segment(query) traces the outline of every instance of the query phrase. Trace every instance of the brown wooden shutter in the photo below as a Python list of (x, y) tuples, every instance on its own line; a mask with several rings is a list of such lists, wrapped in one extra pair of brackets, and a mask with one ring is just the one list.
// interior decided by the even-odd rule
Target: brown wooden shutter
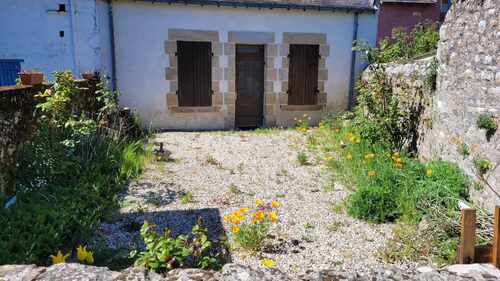
[(288, 104), (293, 105), (313, 105), (317, 104), (318, 80), (319, 47), (319, 45), (304, 45), (290, 44), (289, 61), (289, 81)]
[(178, 96), (179, 106), (211, 106), (211, 63), (212, 55), (210, 42), (195, 42), (177, 41), (177, 48), (178, 70)]

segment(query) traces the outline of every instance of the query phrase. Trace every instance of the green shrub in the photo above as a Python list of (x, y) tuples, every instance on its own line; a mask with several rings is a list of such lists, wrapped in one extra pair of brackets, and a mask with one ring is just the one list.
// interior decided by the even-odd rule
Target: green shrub
[(297, 155), (297, 160), (300, 165), (308, 165), (309, 163), (308, 159), (307, 154), (303, 152), (299, 152)]
[(474, 159), (474, 166), (481, 176), (487, 172), (491, 169), (493, 168), (493, 164), (489, 159), (479, 157)]
[(493, 131), (497, 130), (498, 126), (493, 115), (491, 114), (482, 114), (478, 117), (477, 124), (478, 128), (483, 129), (484, 129), (487, 131)]
[[(40, 123), (30, 143), (25, 144), (19, 152), (18, 159), (16, 203), (9, 208), (0, 208), (0, 222), (3, 227), (0, 231), (0, 264), (27, 263), (48, 264), (50, 260), (49, 256), (60, 250), (66, 253), (79, 244), (84, 244), (91, 239), (92, 232), (108, 211), (116, 206), (116, 196), (125, 182), (140, 173), (150, 156), (143, 140), (135, 140), (124, 136), (119, 139), (106, 130), (97, 128), (96, 124), (113, 120), (117, 104), (111, 104), (113, 99), (108, 99), (100, 110), (98, 115), (87, 115), (83, 113), (75, 113), (73, 98), (83, 90), (77, 88), (69, 73), (57, 73), (54, 88), (40, 96), (46, 101), (39, 105)], [(0, 203), (4, 202), (6, 198), (0, 198)]]
[(436, 50), (439, 39), (437, 24), (427, 22), (418, 25), (408, 34), (401, 28), (395, 28), (392, 32), (391, 38), (385, 38), (379, 42), (378, 48), (373, 48), (366, 42), (354, 42), (354, 50), (364, 52), (369, 63), (385, 63), (400, 60), (406, 60), (432, 52)]
[(370, 186), (368, 187), (361, 187), (349, 197), (348, 204), (348, 212), (351, 216), (373, 222), (384, 222), (393, 220), (399, 216), (397, 203), (396, 200), (396, 194), (387, 187), (375, 186)]
[(196, 267), (206, 269), (216, 269), (220, 267), (220, 262), (214, 252), (214, 242), (208, 239), (206, 234), (207, 230), (203, 226), (201, 220), (197, 220), (199, 221), (193, 226), (191, 235), (180, 235), (176, 237), (172, 237), (169, 229), (165, 229), (165, 233), (161, 235), (156, 232), (154, 226), (145, 221), (140, 232), (146, 246), (145, 250), (140, 252), (134, 251), (130, 255), (137, 258), (135, 264), (140, 266), (144, 266), (157, 272), (166, 272), (175, 268), (185, 267), (190, 268)]

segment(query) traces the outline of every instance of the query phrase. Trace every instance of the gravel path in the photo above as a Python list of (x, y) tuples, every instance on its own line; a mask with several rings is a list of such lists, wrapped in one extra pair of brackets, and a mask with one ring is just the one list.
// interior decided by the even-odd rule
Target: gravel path
[[(314, 271), (335, 267), (347, 270), (367, 270), (380, 265), (381, 261), (377, 259), (376, 252), (390, 235), (392, 228), (390, 224), (372, 225), (352, 219), (339, 208), (349, 193), (337, 184), (332, 185), (330, 176), (321, 160), (306, 149), (306, 135), (292, 130), (273, 130), (252, 132), (173, 132), (158, 134), (155, 141), (163, 141), (166, 149), (172, 152), (173, 161), (153, 163), (139, 180), (131, 184), (123, 197), (119, 218), (101, 225), (99, 233), (111, 247), (127, 246), (137, 241), (138, 228), (144, 219), (157, 223), (160, 229), (168, 227), (173, 229), (174, 234), (187, 232), (198, 216), (203, 217), (212, 237), (229, 228), (221, 217), (241, 207), (253, 207), (257, 198), (281, 201), (280, 222), (272, 232), (277, 236), (270, 241), (274, 250), (265, 252), (258, 256), (251, 256), (235, 250), (232, 254), (232, 261), (261, 268), (260, 259), (264, 257), (275, 259), (278, 269), (293, 276), (305, 276)], [(309, 165), (300, 165), (296, 155), (301, 151), (308, 153)], [(193, 194), (191, 202), (181, 202), (182, 196), (185, 192)]]

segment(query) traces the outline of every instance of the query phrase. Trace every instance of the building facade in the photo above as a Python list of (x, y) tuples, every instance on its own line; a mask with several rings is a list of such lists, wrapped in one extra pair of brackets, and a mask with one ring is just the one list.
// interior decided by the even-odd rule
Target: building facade
[[(375, 45), (377, 26), (376, 9), (372, 0), (328, 0), (322, 1), (262, 0), (248, 1), (244, 0), (190, 1), (164, 0), (147, 1), (57, 0), (5, 0), (0, 11), (0, 59), (21, 60), (22, 69), (39, 69), (50, 78), (50, 72), (58, 70), (71, 70), (77, 77), (81, 72), (96, 71), (106, 75), (121, 93), (120, 104), (135, 109), (145, 126), (162, 129), (183, 130), (250, 128), (256, 127), (290, 126), (306, 114), (314, 124), (325, 114), (341, 112), (348, 109), (353, 96), (353, 86), (358, 74), (365, 66), (365, 62), (352, 51), (352, 41), (363, 40)], [(16, 17), (22, 22), (17, 25), (9, 25), (7, 19)]]
[(424, 22), (442, 22), (446, 13), (451, 5), (451, 0), (381, 0), (378, 6), (378, 18), (377, 43), (384, 38), (390, 37), (394, 28), (402, 28), (409, 33), (417, 24)]

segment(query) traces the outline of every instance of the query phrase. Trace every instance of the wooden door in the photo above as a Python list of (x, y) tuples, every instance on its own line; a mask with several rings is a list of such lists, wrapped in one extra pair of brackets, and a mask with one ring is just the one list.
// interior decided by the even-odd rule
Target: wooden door
[(237, 128), (253, 128), (258, 127), (262, 124), (263, 108), (264, 80), (264, 46), (260, 45), (237, 45), (236, 48), (236, 110), (235, 123)]

